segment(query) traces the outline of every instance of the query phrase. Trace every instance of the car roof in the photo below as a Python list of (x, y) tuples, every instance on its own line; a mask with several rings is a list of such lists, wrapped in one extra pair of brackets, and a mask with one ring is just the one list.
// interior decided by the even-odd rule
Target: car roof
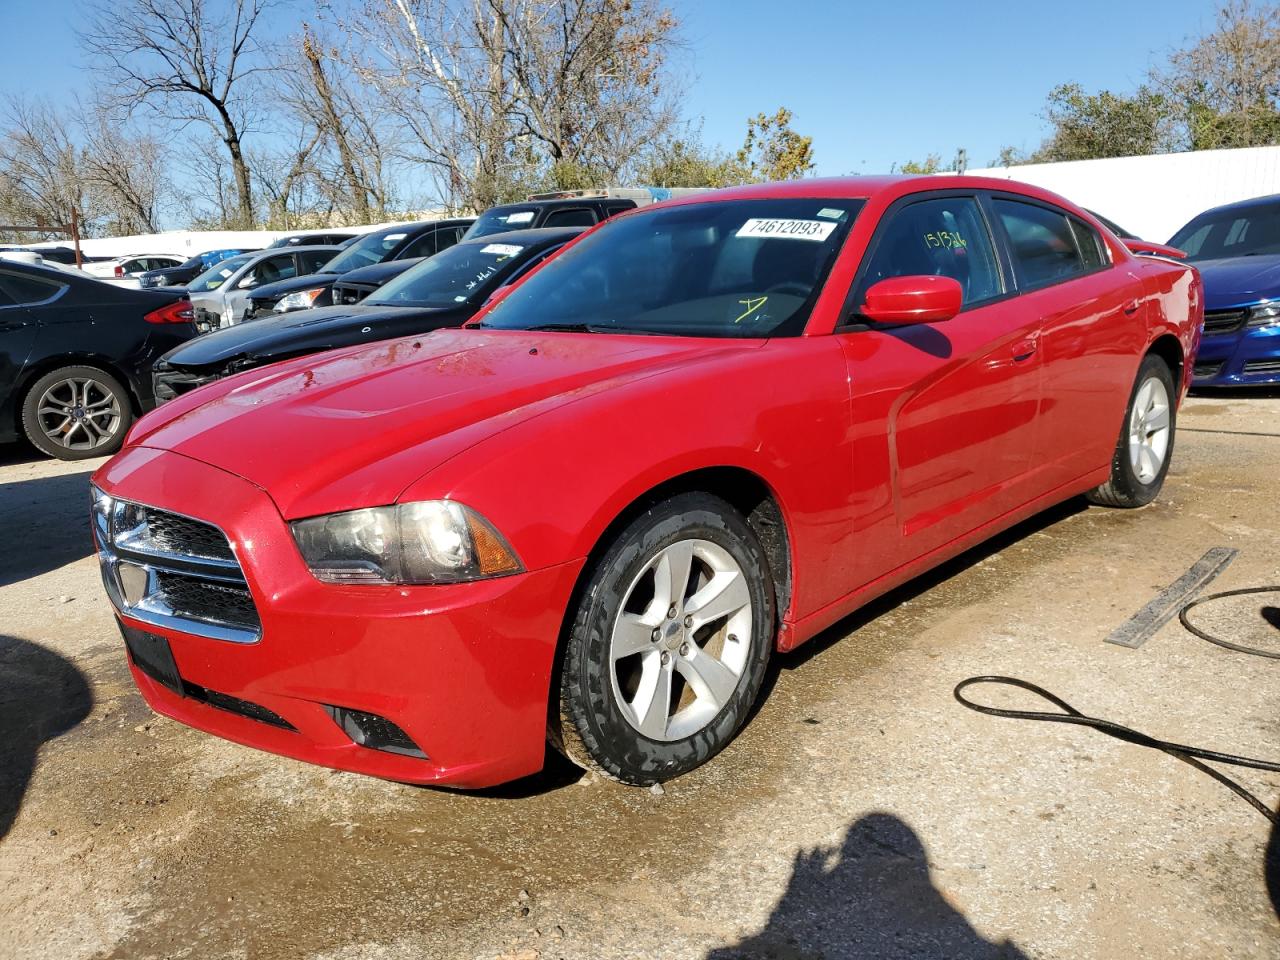
[(525, 247), (539, 247), (558, 242), (565, 242), (590, 229), (584, 226), (575, 227), (545, 227), (501, 232), (461, 241), (460, 245), (484, 244), (510, 242)]
[(589, 197), (575, 197), (571, 198), (563, 198), (517, 201), (494, 205), (485, 209), (485, 212), (510, 210), (552, 208), (570, 206), (577, 207), (594, 203), (633, 201), (629, 198)]
[(320, 252), (337, 252), (340, 248), (334, 244), (315, 244), (311, 245), (292, 245), (285, 247), (264, 248), (243, 253), (235, 256), (252, 256), (256, 258), (280, 255), (286, 253), (309, 252), (315, 251)]
[(1202, 216), (1231, 210), (1244, 210), (1269, 206), (1280, 205), (1280, 194), (1273, 194), (1264, 196), (1245, 199), (1207, 209), (1195, 215), (1192, 219), (1197, 219)]
[(445, 227), (469, 225), (476, 218), (451, 218), (409, 222), (372, 230), (359, 235), (361, 240), (367, 237), (384, 237), (400, 233), (409, 234), (420, 234), (439, 227)]

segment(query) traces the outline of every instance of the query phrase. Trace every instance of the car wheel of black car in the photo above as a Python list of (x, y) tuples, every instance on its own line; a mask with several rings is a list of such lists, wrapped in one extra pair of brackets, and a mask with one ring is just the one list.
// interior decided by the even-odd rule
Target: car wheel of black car
[(684, 493), (648, 509), (623, 530), (593, 566), (580, 596), (560, 664), (559, 716), (552, 721), (551, 741), (574, 762), (626, 783), (644, 785), (671, 779), (699, 766), (720, 751), (741, 727), (760, 691), (775, 633), (774, 593), (763, 548), (742, 516), (725, 501), (704, 493)]
[(1092, 503), (1116, 507), (1139, 507), (1151, 503), (1160, 492), (1172, 458), (1176, 423), (1175, 385), (1168, 364), (1159, 356), (1147, 355), (1139, 369), (1113, 458), (1110, 479), (1089, 493), (1088, 498)]
[(87, 366), (68, 366), (51, 371), (37, 380), (26, 393), (22, 408), (22, 427), (29, 441), (44, 453), (62, 460), (80, 460), (112, 454), (119, 449), (134, 417), (128, 392), (114, 376), (98, 368)]

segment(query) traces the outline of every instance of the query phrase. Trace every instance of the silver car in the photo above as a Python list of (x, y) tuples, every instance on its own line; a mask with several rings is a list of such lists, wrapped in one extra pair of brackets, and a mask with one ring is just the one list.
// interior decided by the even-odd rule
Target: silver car
[(193, 307), (196, 326), (202, 332), (239, 323), (244, 317), (250, 292), (261, 285), (317, 272), (321, 266), (340, 251), (337, 245), (310, 245), (261, 250), (234, 256), (220, 262), (195, 278), (187, 287)]

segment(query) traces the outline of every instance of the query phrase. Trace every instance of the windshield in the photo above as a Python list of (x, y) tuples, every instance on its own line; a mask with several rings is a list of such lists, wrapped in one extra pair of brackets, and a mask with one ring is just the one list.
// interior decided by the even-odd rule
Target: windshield
[(592, 332), (618, 331), (695, 336), (752, 338), (800, 333), (828, 271), (864, 200), (787, 199), (704, 202), (649, 211), (612, 221), (554, 259), (519, 286), (484, 318), (483, 326), (511, 329), (588, 327)]
[(393, 233), (368, 235), (357, 240), (324, 264), (318, 272), (323, 273), (344, 273), (351, 270), (383, 262), (402, 244), (408, 234), (403, 231)]
[(1242, 209), (1212, 211), (1197, 217), (1177, 232), (1168, 244), (1185, 252), (1190, 261), (1272, 254), (1280, 254), (1280, 204)]
[(380, 305), (446, 307), (468, 302), (479, 302), (522, 261), (527, 247), (510, 243), (467, 242), (458, 244), (424, 260), (380, 288), (375, 297), (367, 299), (364, 303)]
[(210, 291), (218, 288), (240, 268), (246, 264), (252, 259), (252, 255), (240, 255), (221, 261), (194, 279), (188, 286), (188, 290), (194, 292)]
[(463, 236), (463, 240), (470, 240), (497, 233), (513, 230), (527, 229), (533, 226), (537, 211), (536, 207), (521, 208), (515, 207), (504, 207), (491, 209), (483, 213), (471, 226)]

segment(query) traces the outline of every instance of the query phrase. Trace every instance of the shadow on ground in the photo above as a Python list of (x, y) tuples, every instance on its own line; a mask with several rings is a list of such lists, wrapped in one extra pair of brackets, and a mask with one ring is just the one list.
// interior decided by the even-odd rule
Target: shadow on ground
[(39, 644), (0, 634), (0, 839), (6, 836), (16, 817), (35, 766), (37, 754), (44, 743), (65, 733), (83, 721), (92, 708), (93, 697), (85, 676), (70, 662)]
[(1007, 941), (993, 942), (984, 939), (932, 883), (926, 852), (918, 835), (898, 817), (885, 813), (871, 813), (851, 825), (841, 846), (798, 852), (789, 883), (762, 931), (734, 945), (711, 951), (706, 960), (822, 960), (836, 957), (858, 960), (1028, 960), (1027, 955)]
[(0, 551), (0, 587), (35, 577), (89, 555), (93, 551), (89, 524), (89, 478), (92, 468), (73, 473), (40, 477), (0, 484), (0, 527), (5, 533), (4, 542), (17, 548)]

